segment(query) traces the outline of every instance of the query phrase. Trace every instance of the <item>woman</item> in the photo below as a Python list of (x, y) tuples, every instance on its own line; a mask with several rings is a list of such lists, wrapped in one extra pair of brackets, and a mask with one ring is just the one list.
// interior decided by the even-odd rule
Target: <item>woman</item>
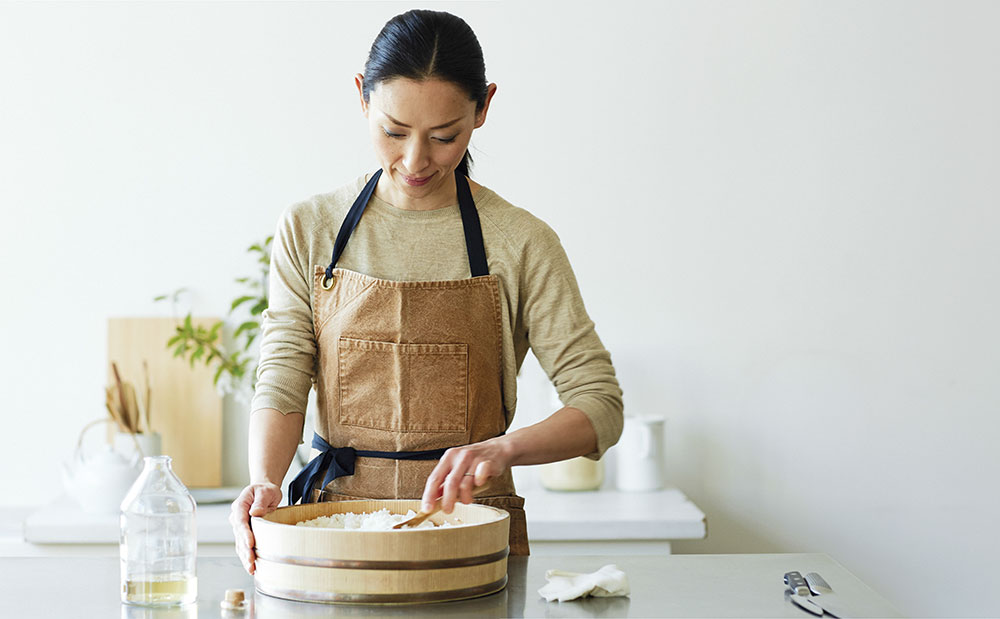
[[(556, 235), (546, 224), (467, 177), (470, 159), (467, 149), (473, 130), (483, 125), (497, 85), (486, 83), (482, 52), (474, 33), (463, 20), (446, 13), (412, 10), (389, 21), (374, 42), (364, 72), (354, 78), (381, 169), (333, 191), (291, 206), (282, 216), (273, 242), (269, 306), (264, 318), (258, 378), (251, 414), (249, 451), (251, 483), (233, 504), (231, 517), (238, 553), (248, 572), (254, 573), (253, 535), (248, 518), (272, 512), (283, 498), (280, 486), (301, 437), (308, 390), (315, 385), (319, 412), (313, 442), (315, 457), (289, 487), (289, 502), (367, 498), (420, 498), (426, 508), (438, 499), (449, 514), (456, 501), (481, 503), (506, 509), (511, 514), (510, 553), (529, 553), (522, 498), (516, 495), (510, 472), (511, 466), (546, 463), (583, 455), (595, 459), (618, 440), (622, 423), (622, 396), (609, 357), (585, 311), (573, 273)], [(506, 435), (516, 404), (516, 374), (530, 346), (567, 405), (537, 424)]]

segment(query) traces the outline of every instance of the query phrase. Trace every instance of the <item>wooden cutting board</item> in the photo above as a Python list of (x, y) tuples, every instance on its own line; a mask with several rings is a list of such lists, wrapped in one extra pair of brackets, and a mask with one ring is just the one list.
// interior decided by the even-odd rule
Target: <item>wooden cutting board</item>
[[(108, 322), (108, 385), (115, 384), (110, 362), (116, 362), (123, 381), (132, 382), (138, 394), (144, 394), (143, 359), (148, 363), (151, 392), (151, 423), (153, 430), (161, 434), (163, 454), (171, 456), (173, 470), (187, 487), (219, 487), (222, 481), (222, 398), (213, 384), (214, 370), (198, 361), (192, 369), (188, 362), (173, 356), (173, 351), (165, 345), (174, 334), (178, 321), (173, 318), (129, 318), (110, 318)], [(194, 324), (209, 327), (219, 319), (209, 317), (193, 318)]]

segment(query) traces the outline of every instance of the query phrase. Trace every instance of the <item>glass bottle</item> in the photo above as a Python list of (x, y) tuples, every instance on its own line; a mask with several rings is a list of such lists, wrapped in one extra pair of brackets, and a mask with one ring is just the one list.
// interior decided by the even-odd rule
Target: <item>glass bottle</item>
[(195, 502), (187, 489), (171, 469), (171, 458), (167, 456), (144, 457), (144, 468), (122, 502), (120, 521), (121, 599), (123, 603), (153, 606), (171, 606), (191, 603), (197, 599), (196, 559), (197, 548)]

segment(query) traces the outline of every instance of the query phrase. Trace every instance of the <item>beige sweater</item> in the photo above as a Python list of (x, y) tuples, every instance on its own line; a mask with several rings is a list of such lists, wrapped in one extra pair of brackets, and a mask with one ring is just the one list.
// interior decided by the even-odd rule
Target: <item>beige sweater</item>
[[(598, 450), (587, 456), (595, 460), (619, 439), (623, 422), (622, 394), (611, 361), (586, 312), (573, 271), (558, 238), (549, 226), (523, 209), (515, 207), (485, 186), (473, 193), (480, 219), (490, 273), (499, 275), (503, 333), (503, 395), (508, 427), (516, 409), (516, 377), (529, 346), (556, 388), (564, 405), (581, 409), (594, 426), (598, 439)], [(365, 181), (364, 176), (330, 193), (318, 195), (285, 209), (273, 239), (269, 285), (269, 307), (264, 314), (256, 389), (251, 409), (273, 408), (283, 413), (304, 412), (314, 373), (316, 352), (311, 305), (314, 266), (328, 266), (338, 230)], [(458, 204), (429, 211), (401, 210), (372, 195), (371, 200), (336, 266), (378, 278), (400, 281), (463, 279), (471, 276)]]

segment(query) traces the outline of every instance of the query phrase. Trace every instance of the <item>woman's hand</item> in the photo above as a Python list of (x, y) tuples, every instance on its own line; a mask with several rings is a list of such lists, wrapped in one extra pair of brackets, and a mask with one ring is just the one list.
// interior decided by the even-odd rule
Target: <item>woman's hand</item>
[(467, 504), (472, 502), (474, 488), (484, 485), (489, 478), (497, 477), (511, 466), (511, 453), (505, 437), (498, 437), (489, 440), (447, 450), (437, 465), (428, 477), (422, 499), (422, 509), (429, 511), (436, 499), (440, 497), (442, 510), (446, 513), (451, 513), (456, 501)]
[(234, 532), (236, 551), (247, 572), (252, 575), (255, 571), (255, 555), (254, 551), (255, 541), (250, 522), (250, 516), (263, 516), (275, 510), (280, 503), (282, 496), (281, 489), (275, 484), (268, 482), (252, 484), (246, 487), (232, 504), (229, 520)]

